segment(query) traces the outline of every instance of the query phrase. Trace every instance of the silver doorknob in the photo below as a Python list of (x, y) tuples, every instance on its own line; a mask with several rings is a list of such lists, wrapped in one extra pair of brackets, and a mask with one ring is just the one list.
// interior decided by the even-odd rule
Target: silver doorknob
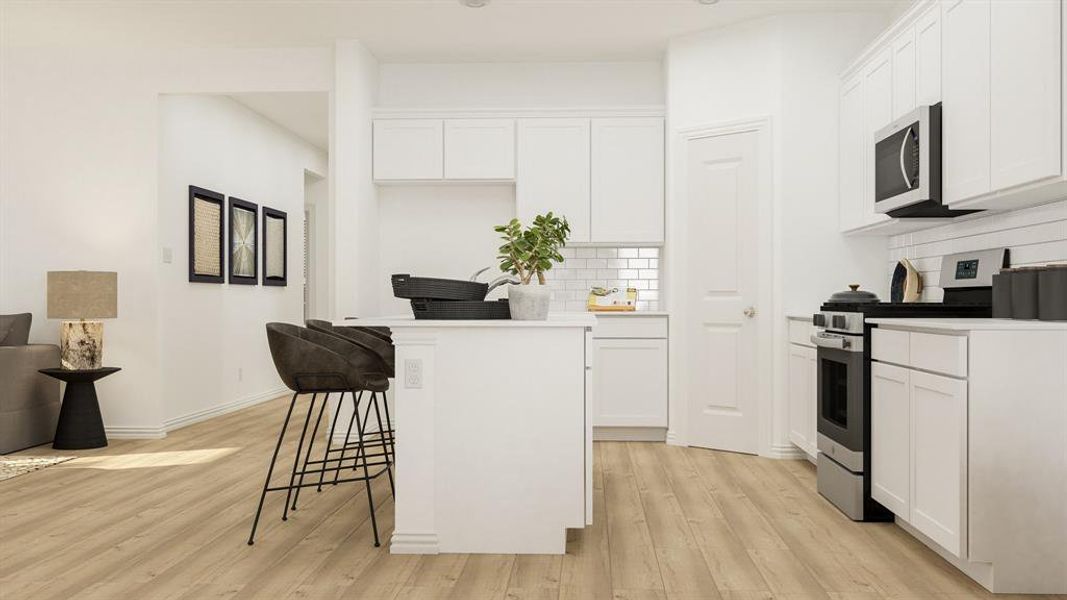
[(744, 309), (743, 314), (748, 318), (752, 318), (756, 316), (756, 311), (754, 307), (751, 306)]

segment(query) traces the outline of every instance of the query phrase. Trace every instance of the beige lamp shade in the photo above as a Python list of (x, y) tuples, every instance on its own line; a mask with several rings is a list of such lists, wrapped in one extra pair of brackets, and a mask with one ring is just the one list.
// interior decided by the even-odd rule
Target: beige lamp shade
[(76, 271), (52, 271), (47, 273), (47, 317), (55, 319), (101, 319), (117, 317), (117, 272)]

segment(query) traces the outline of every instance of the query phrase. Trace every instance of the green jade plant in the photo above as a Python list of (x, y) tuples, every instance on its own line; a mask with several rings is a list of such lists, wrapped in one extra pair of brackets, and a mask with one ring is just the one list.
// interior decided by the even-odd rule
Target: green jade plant
[(570, 232), (569, 223), (565, 217), (549, 213), (535, 217), (531, 226), (525, 228), (517, 218), (513, 218), (508, 224), (494, 227), (495, 232), (500, 233), (504, 244), (499, 247), (500, 269), (517, 277), (524, 286), (530, 284), (536, 275), (539, 284), (545, 285), (545, 272), (551, 269), (554, 263), (562, 262), (563, 258), (559, 251), (565, 245)]

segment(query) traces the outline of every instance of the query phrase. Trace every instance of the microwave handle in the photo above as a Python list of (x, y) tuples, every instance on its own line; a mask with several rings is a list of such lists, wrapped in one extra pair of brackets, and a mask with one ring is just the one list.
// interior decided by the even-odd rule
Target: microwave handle
[(906, 169), (905, 158), (906, 145), (912, 134), (912, 128), (909, 127), (902, 139), (899, 156), (900, 169), (906, 186), (910, 191), (912, 188), (910, 178)]

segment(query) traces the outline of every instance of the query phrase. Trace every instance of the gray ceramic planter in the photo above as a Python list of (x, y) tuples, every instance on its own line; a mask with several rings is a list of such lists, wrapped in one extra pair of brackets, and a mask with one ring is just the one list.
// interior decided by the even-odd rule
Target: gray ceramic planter
[(546, 286), (534, 284), (528, 285), (511, 285), (508, 289), (509, 306), (512, 320), (547, 320), (551, 298), (551, 289)]

